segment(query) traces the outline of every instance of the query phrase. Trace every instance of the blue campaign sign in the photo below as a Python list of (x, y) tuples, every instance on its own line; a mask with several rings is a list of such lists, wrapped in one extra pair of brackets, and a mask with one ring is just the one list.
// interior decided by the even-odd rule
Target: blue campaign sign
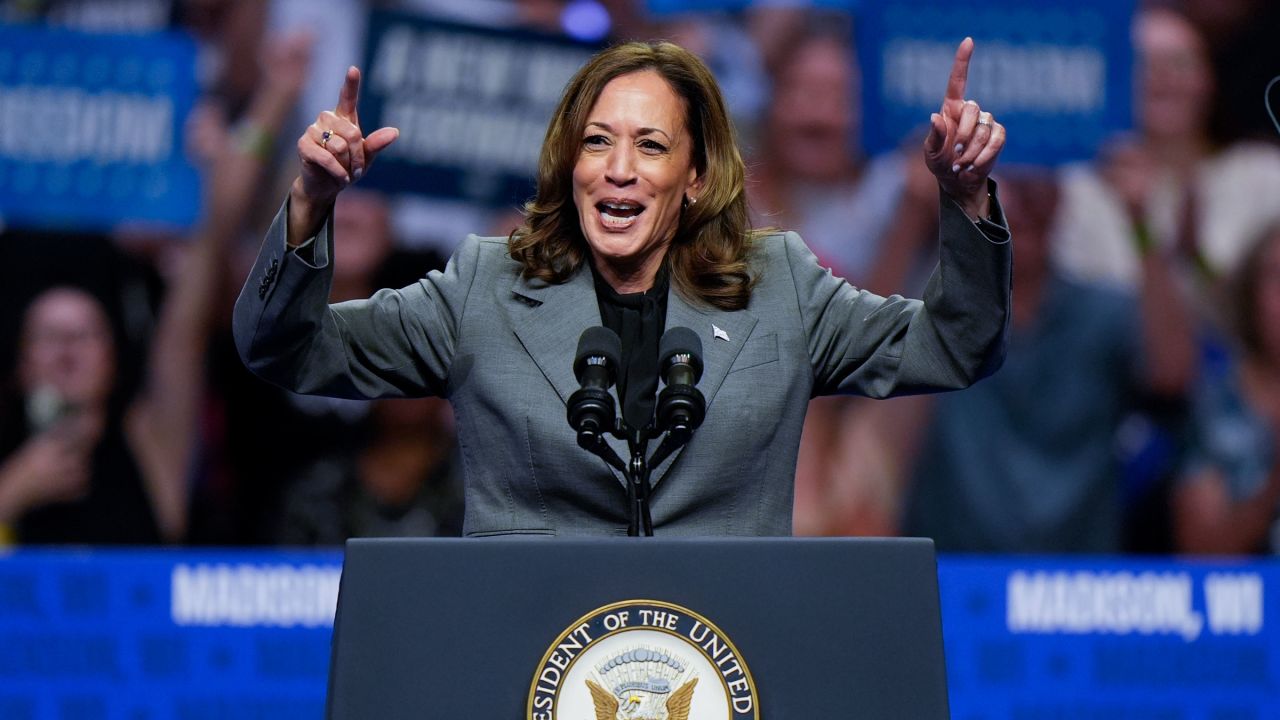
[(59, 720), (89, 718), (108, 720), (256, 720), (323, 717), (330, 640), (342, 560), (339, 553), (292, 552), (86, 552), (25, 551), (0, 558), (0, 718), (7, 720)]
[[(327, 551), (85, 551), (21, 550), (0, 556), (0, 718), (7, 720), (60, 720), (86, 718), (109, 720), (268, 720), (323, 717), (333, 620), (341, 570), (341, 554)], [(1280, 702), (1280, 561), (1192, 562), (1171, 560), (944, 557), (939, 558), (939, 582), (952, 718), (962, 720), (1276, 720)]]
[(1052, 165), (1091, 158), (1109, 137), (1132, 127), (1134, 65), (1130, 29), (1135, 0), (970, 0), (910, 2), (898, 0), (864, 4), (857, 16), (857, 35), (863, 79), (863, 139), (867, 153), (874, 154), (899, 147), (907, 133), (923, 133), (930, 114), (940, 107), (956, 48), (967, 34), (977, 42), (966, 94), (994, 114), (1009, 132), (1001, 162)]
[(187, 227), (195, 221), (201, 203), (198, 173), (185, 157), (183, 126), (196, 99), (194, 42), (178, 34), (117, 35), (88, 34), (29, 25), (0, 25), (0, 219), (9, 224), (61, 228), (107, 229), (123, 222), (150, 222)]
[(1067, 560), (948, 558), (938, 564), (952, 716), (966, 720), (1097, 719), (1120, 720), (1274, 720), (1280, 710), (1280, 565), (1276, 561), (1224, 563), (1081, 559)]
[[(647, 0), (646, 6), (650, 14), (656, 16), (669, 16), (705, 12), (732, 12), (744, 10), (753, 6), (768, 7), (779, 3), (763, 2), (756, 0)], [(807, 5), (816, 8), (843, 10), (856, 10), (864, 4), (866, 0), (793, 0), (782, 5), (786, 7), (803, 7)]]
[(394, 193), (408, 193), (467, 200), (493, 206), (520, 204), (532, 194), (538, 157), (549, 120), (565, 84), (597, 48), (572, 40), (522, 31), (506, 31), (441, 22), (406, 13), (376, 10), (369, 15), (364, 74), (359, 107), (361, 125), (369, 130), (390, 125), (401, 130), (398, 140), (378, 157), (378, 162), (363, 184)]

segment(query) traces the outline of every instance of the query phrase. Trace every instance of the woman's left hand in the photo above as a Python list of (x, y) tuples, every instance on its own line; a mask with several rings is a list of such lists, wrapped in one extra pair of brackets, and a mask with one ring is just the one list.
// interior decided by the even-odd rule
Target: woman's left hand
[(924, 152), (926, 164), (944, 191), (958, 202), (972, 218), (989, 216), (989, 200), (987, 192), (987, 179), (1005, 142), (1005, 128), (975, 102), (964, 98), (970, 59), (973, 53), (974, 41), (967, 36), (958, 47), (940, 112), (931, 115), (931, 129), (924, 142)]

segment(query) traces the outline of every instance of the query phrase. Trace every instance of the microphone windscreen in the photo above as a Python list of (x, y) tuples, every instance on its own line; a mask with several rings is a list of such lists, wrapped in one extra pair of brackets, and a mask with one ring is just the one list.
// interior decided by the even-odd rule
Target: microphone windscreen
[(694, 383), (700, 378), (703, 366), (702, 359), (702, 343), (698, 335), (692, 330), (686, 327), (672, 327), (665, 332), (660, 341), (659, 348), (660, 368), (667, 368), (675, 356), (679, 355), (688, 356), (687, 362), (694, 368)]
[(608, 328), (601, 326), (594, 326), (586, 329), (580, 337), (574, 364), (575, 377), (581, 382), (583, 373), (586, 368), (586, 360), (590, 357), (604, 357), (609, 367), (615, 371), (621, 365), (621, 341), (617, 334)]

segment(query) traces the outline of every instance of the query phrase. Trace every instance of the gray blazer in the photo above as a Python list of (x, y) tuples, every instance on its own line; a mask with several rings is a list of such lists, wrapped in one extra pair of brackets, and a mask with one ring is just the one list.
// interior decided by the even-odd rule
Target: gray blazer
[[(466, 238), (446, 267), (401, 290), (381, 290), (369, 299), (328, 305), (333, 237), (330, 225), (319, 234), (310, 259), (285, 251), (286, 206), (276, 217), (234, 310), (234, 337), (243, 361), (260, 377), (296, 392), (360, 398), (441, 395), (452, 401), (466, 480), (465, 534), (475, 536), (510, 534), (625, 534), (628, 517), (624, 477), (578, 446), (566, 418), (566, 400), (578, 386), (572, 368), (578, 337), (587, 327), (601, 324), (591, 273), (585, 268), (560, 286), (524, 279), (506, 252), (506, 238)], [(660, 535), (790, 535), (796, 457), (808, 401), (812, 396), (848, 392), (876, 397), (965, 387), (993, 371), (1002, 362), (1010, 310), (1011, 247), (1001, 227), (987, 236), (946, 197), (941, 212), (941, 261), (920, 301), (861, 292), (825, 270), (795, 233), (774, 234), (757, 243), (752, 262), (758, 281), (747, 309), (730, 313), (694, 305), (673, 290), (668, 298), (667, 327), (688, 326), (702, 338), (705, 370), (699, 385), (708, 402), (705, 422), (687, 446), (653, 471), (652, 516)], [(626, 459), (625, 442), (614, 447)]]

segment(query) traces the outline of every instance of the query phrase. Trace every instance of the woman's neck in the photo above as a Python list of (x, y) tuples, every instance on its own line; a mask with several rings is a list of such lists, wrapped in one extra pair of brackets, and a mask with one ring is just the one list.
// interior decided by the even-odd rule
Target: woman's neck
[(593, 258), (592, 261), (599, 276), (618, 294), (629, 294), (649, 291), (654, 285), (663, 257), (656, 254), (633, 264), (618, 264)]

